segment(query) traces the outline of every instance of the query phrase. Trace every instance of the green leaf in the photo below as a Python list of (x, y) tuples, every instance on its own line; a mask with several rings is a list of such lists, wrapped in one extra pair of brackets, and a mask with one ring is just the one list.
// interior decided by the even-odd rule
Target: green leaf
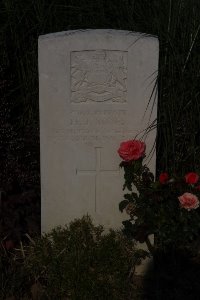
[(124, 200), (120, 202), (119, 205), (119, 209), (122, 213), (125, 208), (129, 203), (129, 201), (128, 200)]
[(137, 193), (132, 192), (132, 194), (131, 195), (134, 200), (138, 200), (139, 198), (137, 194)]
[(131, 194), (126, 193), (128, 194), (124, 194), (124, 198), (129, 201), (132, 202), (133, 202), (139, 199), (137, 193), (132, 192)]
[(137, 173), (139, 172), (142, 167), (142, 159), (138, 159), (140, 160), (134, 161), (134, 166), (133, 164), (134, 168), (134, 172)]
[(131, 230), (133, 227), (133, 225), (130, 220), (125, 220), (127, 221), (122, 221), (122, 223), (125, 228), (126, 229), (127, 229)]
[(132, 199), (132, 194), (124, 194), (124, 198), (129, 201), (132, 201), (133, 197)]

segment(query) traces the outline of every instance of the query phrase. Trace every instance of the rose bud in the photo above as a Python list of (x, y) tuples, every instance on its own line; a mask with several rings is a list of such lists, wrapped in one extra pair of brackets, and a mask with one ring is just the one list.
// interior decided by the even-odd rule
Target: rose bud
[(189, 172), (191, 173), (187, 173), (185, 176), (186, 183), (190, 184), (194, 184), (198, 182), (199, 178), (199, 175), (198, 174), (194, 172)]
[(169, 176), (167, 172), (164, 172), (160, 174), (159, 178), (159, 182), (162, 184), (166, 184), (168, 182), (169, 178)]

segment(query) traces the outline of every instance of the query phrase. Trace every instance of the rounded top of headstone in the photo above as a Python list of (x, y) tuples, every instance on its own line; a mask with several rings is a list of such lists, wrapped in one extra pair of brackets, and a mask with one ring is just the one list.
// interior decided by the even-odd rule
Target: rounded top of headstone
[(120, 36), (118, 35), (125, 36), (131, 36), (141, 38), (152, 38), (157, 39), (157, 37), (155, 36), (144, 33), (131, 31), (124, 30), (110, 29), (79, 29), (77, 30), (71, 30), (58, 32), (52, 33), (47, 34), (39, 36), (39, 40), (47, 39), (51, 39), (60, 38), (78, 35), (84, 36), (85, 35), (89, 36), (90, 35), (103, 35)]

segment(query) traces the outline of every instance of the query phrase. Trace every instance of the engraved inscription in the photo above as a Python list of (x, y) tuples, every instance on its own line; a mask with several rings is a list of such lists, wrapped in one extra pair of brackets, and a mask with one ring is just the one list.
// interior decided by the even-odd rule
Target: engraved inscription
[(87, 142), (92, 140), (97, 142), (101, 141), (112, 140), (119, 136), (124, 134), (126, 130), (125, 125), (126, 111), (122, 110), (117, 110), (113, 111), (109, 110), (104, 110), (102, 111), (97, 110), (93, 111), (72, 111), (70, 119), (69, 133), (73, 141), (78, 141)]
[(128, 131), (126, 123), (127, 116), (126, 114), (126, 110), (103, 110), (87, 111), (75, 110), (70, 113), (69, 119), (67, 120), (66, 127), (62, 129), (52, 129), (51, 136), (53, 136), (57, 139), (65, 140), (69, 140), (75, 142), (80, 142), (85, 144), (99, 142), (99, 143), (106, 142), (117, 141), (123, 140), (124, 136), (128, 134)]
[(122, 103), (126, 102), (127, 98), (127, 52), (125, 51), (95, 50), (97, 51), (75, 51), (71, 52), (71, 102), (74, 103), (97, 102), (117, 102)]

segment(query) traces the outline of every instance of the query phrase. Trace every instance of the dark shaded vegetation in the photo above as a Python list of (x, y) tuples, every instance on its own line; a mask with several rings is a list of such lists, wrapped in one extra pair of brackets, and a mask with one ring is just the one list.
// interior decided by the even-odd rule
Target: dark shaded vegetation
[(145, 296), (141, 299), (152, 300), (191, 300), (198, 300), (200, 292), (200, 283), (199, 279), (200, 273), (200, 261), (199, 257), (193, 256), (185, 250), (177, 250), (165, 249), (165, 251), (159, 250), (155, 253), (154, 258), (154, 269), (149, 271), (146, 278), (143, 282), (142, 291), (143, 289)]
[(43, 299), (50, 300), (54, 299), (69, 300), (83, 299), (87, 300), (100, 299), (131, 299), (134, 291), (133, 285), (129, 275), (136, 262), (136, 255), (140, 254), (134, 247), (134, 243), (125, 239), (121, 232), (112, 231), (105, 233), (102, 226), (93, 226), (91, 219), (87, 216), (72, 222), (66, 227), (54, 229), (43, 237), (31, 240), (29, 245), (21, 244), (17, 250), (8, 252), (1, 250), (0, 255), (1, 286), (0, 293), (0, 299), (9, 299), (9, 297), (15, 297), (12, 299), (36, 300)]

